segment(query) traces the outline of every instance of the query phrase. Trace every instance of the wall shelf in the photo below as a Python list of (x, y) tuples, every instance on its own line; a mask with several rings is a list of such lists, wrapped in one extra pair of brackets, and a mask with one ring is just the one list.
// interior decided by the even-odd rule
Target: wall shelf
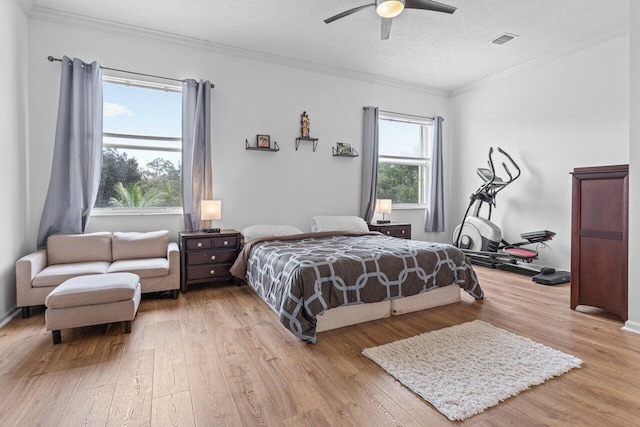
[(313, 152), (315, 152), (317, 147), (318, 139), (319, 138), (299, 137), (297, 138), (296, 139), (295, 148), (297, 152), (300, 142), (303, 141), (312, 142), (313, 144)]
[(351, 157), (349, 158), (359, 157), (359, 153), (354, 149), (352, 147), (351, 152), (351, 154), (339, 154), (334, 146), (333, 148), (332, 146), (332, 153), (334, 157)]
[(263, 151), (275, 152), (279, 151), (279, 147), (276, 141), (273, 142), (274, 148), (266, 148), (256, 147), (250, 146), (247, 139), (245, 139), (246, 150), (250, 150)]

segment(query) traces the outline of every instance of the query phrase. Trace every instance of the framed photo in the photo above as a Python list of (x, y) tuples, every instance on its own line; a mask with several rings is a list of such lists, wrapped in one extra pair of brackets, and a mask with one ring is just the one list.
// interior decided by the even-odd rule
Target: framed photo
[(338, 142), (337, 144), (336, 151), (338, 155), (350, 155), (354, 154), (352, 149), (351, 144)]
[(270, 136), (268, 135), (257, 135), (257, 145), (256, 143), (257, 148), (271, 148), (270, 145)]

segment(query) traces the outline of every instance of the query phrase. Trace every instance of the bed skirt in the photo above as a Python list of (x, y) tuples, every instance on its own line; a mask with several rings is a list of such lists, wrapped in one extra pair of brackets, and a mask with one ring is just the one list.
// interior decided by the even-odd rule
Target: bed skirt
[(388, 317), (392, 315), (399, 315), (459, 302), (461, 300), (460, 293), (460, 285), (453, 284), (448, 286), (436, 289), (416, 295), (373, 303), (341, 306), (330, 309), (317, 316), (316, 332), (321, 332), (357, 324)]

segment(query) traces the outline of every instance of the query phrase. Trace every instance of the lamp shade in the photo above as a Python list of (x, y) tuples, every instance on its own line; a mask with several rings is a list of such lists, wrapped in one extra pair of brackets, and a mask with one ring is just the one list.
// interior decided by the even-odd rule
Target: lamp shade
[(202, 220), (216, 220), (221, 219), (221, 200), (201, 200), (201, 214)]
[(376, 202), (376, 213), (383, 214), (390, 214), (392, 211), (392, 199), (377, 199)]
[(378, 4), (376, 8), (376, 12), (380, 17), (385, 18), (392, 18), (400, 14), (403, 10), (405, 5), (405, 1), (395, 0), (379, 0)]

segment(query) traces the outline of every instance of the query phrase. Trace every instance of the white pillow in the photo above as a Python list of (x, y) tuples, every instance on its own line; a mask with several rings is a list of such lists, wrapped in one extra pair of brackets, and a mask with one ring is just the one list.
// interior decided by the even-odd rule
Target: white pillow
[(259, 238), (268, 237), (285, 236), (289, 235), (302, 234), (303, 232), (296, 227), (285, 225), (253, 225), (243, 229), (241, 232), (244, 238), (244, 242), (246, 243)]
[(362, 218), (355, 216), (315, 216), (311, 218), (311, 232), (335, 231), (355, 233), (365, 233), (370, 231), (366, 223)]

